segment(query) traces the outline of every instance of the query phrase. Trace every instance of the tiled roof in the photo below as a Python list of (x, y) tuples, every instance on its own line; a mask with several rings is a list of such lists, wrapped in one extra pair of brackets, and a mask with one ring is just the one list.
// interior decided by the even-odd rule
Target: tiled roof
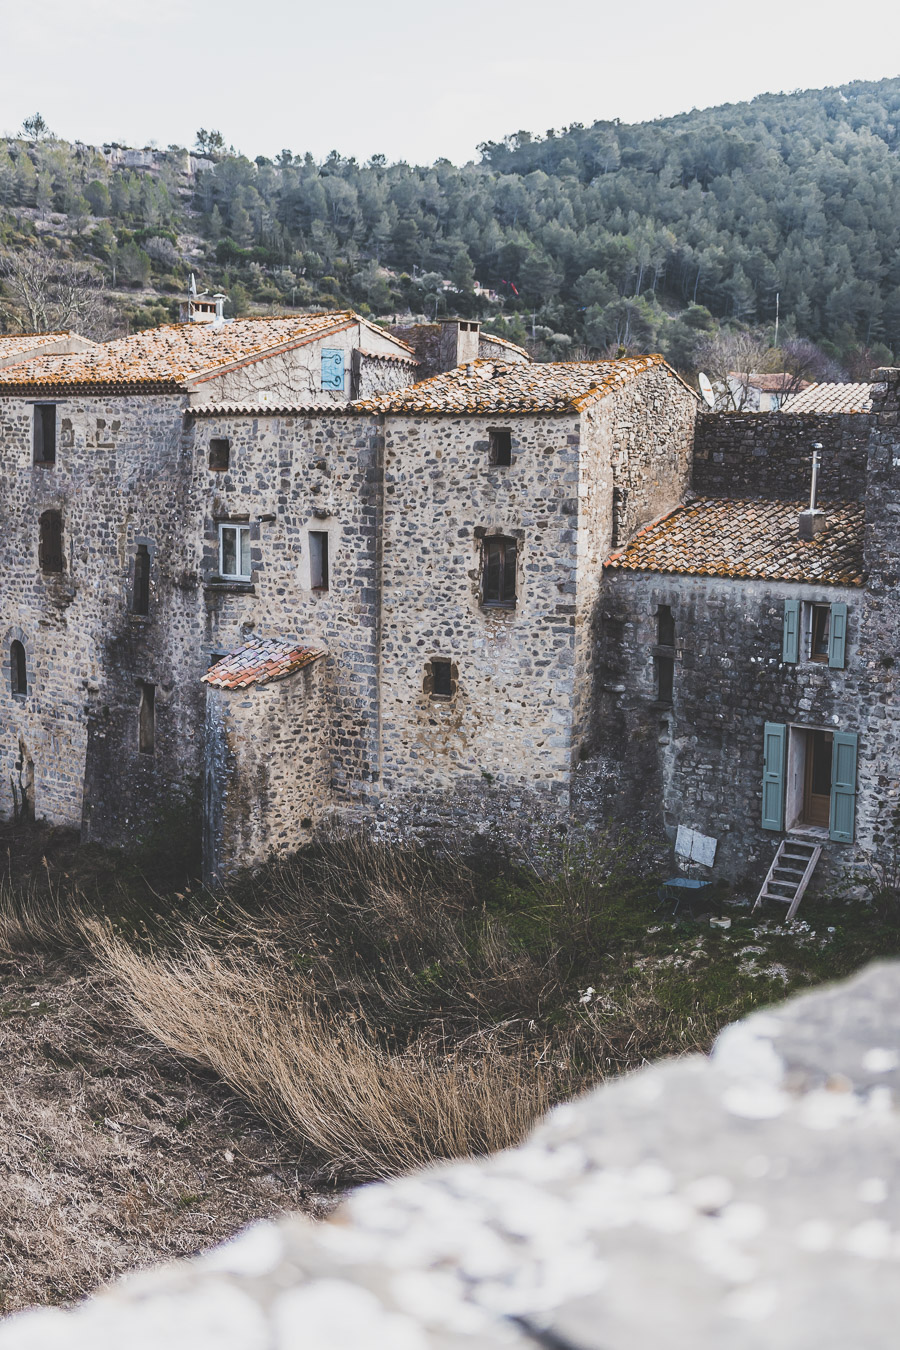
[(57, 332), (0, 334), (0, 360), (16, 355), (29, 353), (44, 346), (55, 344), (73, 336), (69, 330), (62, 330)]
[(402, 413), (448, 413), (471, 414), (550, 412), (577, 412), (618, 389), (640, 374), (665, 362), (661, 354), (597, 362), (509, 363), (486, 359), (478, 359), (404, 389), (380, 395), (356, 406), (375, 412)]
[(274, 416), (291, 417), (313, 415), (348, 415), (357, 411), (357, 404), (340, 401), (325, 403), (293, 403), (285, 401), (264, 401), (248, 399), (241, 401), (210, 402), (193, 404), (187, 409), (190, 415), (200, 417), (255, 417)]
[(798, 538), (798, 516), (809, 503), (703, 498), (681, 506), (640, 532), (623, 550), (612, 555), (605, 565), (610, 568), (640, 571), (858, 586), (863, 584), (864, 509), (860, 503), (830, 503), (821, 507), (826, 517), (826, 530), (814, 542)]
[(509, 340), (494, 333), (485, 331), (482, 329), (479, 334), (479, 341), (483, 340), (487, 342), (493, 343), (517, 353), (524, 357), (529, 361), (531, 360), (530, 355), (526, 349), (514, 343)]
[[(420, 364), (418, 358), (413, 355), (410, 348), (410, 355), (373, 352), (360, 348), (360, 355), (368, 360), (384, 361), (415, 366)], [(402, 339), (394, 338), (395, 342), (396, 341), (401, 343)], [(405, 348), (408, 348), (408, 344), (402, 343)]]
[(873, 412), (873, 394), (882, 390), (884, 386), (868, 383), (817, 383), (811, 385), (800, 393), (786, 400), (781, 411), (794, 414), (869, 413)]
[(219, 661), (201, 679), (215, 688), (238, 689), (263, 685), (286, 677), (325, 655), (324, 650), (303, 647), (291, 642), (275, 639), (259, 639), (245, 644)]
[(271, 350), (313, 340), (360, 323), (373, 327), (350, 310), (264, 318), (240, 318), (220, 326), (209, 324), (177, 324), (148, 329), (77, 354), (38, 357), (0, 372), (0, 394), (12, 386), (24, 389), (53, 389), (85, 391), (87, 387), (126, 391), (133, 388), (163, 392), (177, 392), (193, 380), (222, 368), (255, 359)]
[[(793, 387), (795, 383), (795, 377), (787, 372), (773, 373), (752, 373), (745, 375), (738, 372), (729, 372), (728, 379), (742, 384), (746, 381), (748, 388), (770, 393), (780, 393)], [(810, 382), (802, 379), (797, 385), (798, 389), (806, 389)]]

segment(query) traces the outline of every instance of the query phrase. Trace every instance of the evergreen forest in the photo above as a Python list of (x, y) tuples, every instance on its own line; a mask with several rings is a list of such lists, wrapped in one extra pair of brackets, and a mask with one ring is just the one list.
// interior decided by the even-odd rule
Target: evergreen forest
[(699, 352), (722, 335), (748, 334), (771, 351), (790, 340), (806, 340), (829, 366), (859, 379), (900, 352), (900, 78), (828, 89), (779, 94), (636, 125), (602, 121), (538, 134), (522, 131), (479, 147), (480, 159), (460, 167), (442, 159), (429, 166), (348, 159), (335, 150), (323, 162), (285, 148), (274, 160), (228, 149), (220, 132), (199, 131), (195, 146), (130, 152), (61, 141), (34, 115), (16, 138), (0, 139), (0, 332), (70, 323), (102, 337), (174, 320), (192, 271), (200, 288), (226, 293), (229, 314), (351, 307), (378, 318), (459, 314), (529, 346), (543, 360), (661, 349), (680, 370), (695, 371)]

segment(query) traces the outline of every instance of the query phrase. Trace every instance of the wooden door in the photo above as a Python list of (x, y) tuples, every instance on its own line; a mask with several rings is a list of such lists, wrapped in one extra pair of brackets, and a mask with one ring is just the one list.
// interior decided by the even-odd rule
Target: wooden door
[(833, 734), (825, 731), (812, 730), (806, 733), (806, 754), (803, 820), (805, 824), (827, 828), (829, 824), (832, 782)]

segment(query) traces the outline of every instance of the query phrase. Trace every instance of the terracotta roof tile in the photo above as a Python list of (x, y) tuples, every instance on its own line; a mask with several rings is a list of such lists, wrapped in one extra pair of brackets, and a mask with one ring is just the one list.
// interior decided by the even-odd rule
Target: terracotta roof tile
[(68, 330), (61, 330), (55, 332), (0, 334), (0, 360), (20, 354), (27, 354), (44, 346), (53, 345), (75, 335)]
[(327, 654), (324, 650), (299, 646), (295, 643), (277, 639), (257, 639), (245, 644), (212, 666), (201, 679), (213, 687), (233, 690), (262, 685), (285, 678)]
[(577, 412), (622, 387), (638, 375), (665, 362), (661, 354), (597, 362), (509, 363), (488, 359), (478, 359), (404, 389), (381, 395), (356, 406), (375, 412), (402, 413), (451, 413), (472, 414), (548, 412)]
[(314, 415), (347, 415), (358, 411), (358, 405), (351, 402), (332, 402), (327, 404), (293, 403), (286, 401), (265, 401), (248, 399), (240, 401), (224, 401), (192, 404), (188, 410), (190, 415), (198, 417), (256, 417), (273, 416), (290, 417)]
[(790, 414), (866, 413), (873, 413), (873, 393), (883, 390), (884, 386), (870, 383), (817, 383), (811, 385), (800, 393), (786, 400), (781, 411)]
[[(310, 341), (361, 323), (370, 330), (374, 327), (349, 310), (265, 318), (240, 318), (220, 326), (193, 323), (161, 326), (104, 344), (82, 353), (39, 357), (0, 371), (0, 393), (15, 389), (55, 389), (85, 392), (88, 387), (126, 391), (133, 388), (163, 392), (177, 392), (202, 375), (215, 373), (216, 369), (259, 357), (269, 351)], [(384, 336), (408, 350), (407, 346), (384, 331)]]
[[(787, 372), (775, 373), (752, 373), (745, 375), (738, 372), (728, 372), (728, 379), (742, 383), (746, 380), (748, 388), (770, 393), (779, 393), (792, 388), (795, 383), (795, 377)], [(809, 387), (810, 382), (802, 379), (797, 386), (801, 391)]]
[(863, 582), (864, 509), (860, 503), (833, 503), (821, 505), (826, 517), (826, 531), (814, 541), (803, 541), (798, 538), (798, 515), (809, 503), (703, 498), (679, 507), (638, 534), (624, 549), (612, 555), (605, 565), (612, 569), (752, 579), (783, 580), (824, 584), (861, 586)]
[(482, 329), (479, 334), (479, 342), (484, 341), (499, 345), (520, 355), (530, 362), (532, 358), (526, 349), (504, 337), (500, 336), (495, 333), (486, 331)]

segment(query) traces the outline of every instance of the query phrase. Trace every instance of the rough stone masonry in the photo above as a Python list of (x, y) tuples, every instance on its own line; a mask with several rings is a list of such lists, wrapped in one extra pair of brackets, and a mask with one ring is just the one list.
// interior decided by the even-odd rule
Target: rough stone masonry
[(652, 1066), (556, 1109), (520, 1148), (496, 1156), (438, 1167), (407, 1178), (358, 1190), (323, 1224), (296, 1217), (258, 1225), (204, 1257), (129, 1278), (72, 1311), (31, 1311), (0, 1325), (0, 1350), (463, 1350), (468, 1347), (549, 1347), (565, 1350), (882, 1350), (895, 1344), (900, 1299), (900, 965), (883, 963), (842, 985), (809, 993), (724, 1030), (709, 1060), (697, 1055)]

